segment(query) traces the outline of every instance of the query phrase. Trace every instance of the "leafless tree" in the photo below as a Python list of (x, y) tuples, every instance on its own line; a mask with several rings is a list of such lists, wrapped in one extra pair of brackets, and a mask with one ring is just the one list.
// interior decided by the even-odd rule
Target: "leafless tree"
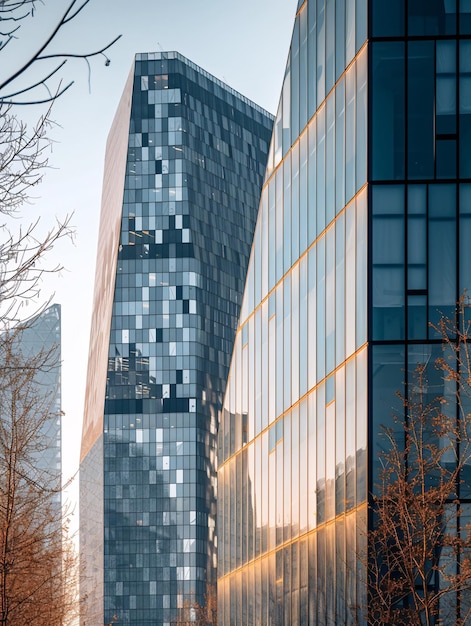
[[(0, 79), (0, 104), (5, 105), (11, 104), (20, 105), (52, 102), (72, 86), (73, 82), (69, 80), (64, 86), (60, 78), (60, 73), (68, 59), (81, 59), (90, 67), (90, 58), (103, 57), (107, 66), (111, 62), (105, 53), (122, 35), (117, 36), (105, 45), (91, 50), (57, 50), (55, 47), (58, 37), (89, 5), (90, 0), (68, 0), (62, 5), (65, 7), (62, 14), (51, 27), (49, 32), (39, 43), (35, 50), (16, 70)], [(43, 4), (37, 0), (1, 0), (0, 8), (0, 54), (17, 42), (20, 37), (20, 29), (27, 22), (35, 18), (37, 6)], [(41, 89), (44, 95), (38, 95)], [(38, 66), (44, 67), (43, 72)]]
[(195, 600), (193, 601), (186, 600), (183, 607), (179, 611), (178, 619), (172, 623), (176, 626), (217, 626), (218, 621), (217, 612), (217, 593), (215, 585), (208, 583), (207, 589), (204, 595), (204, 604), (202, 605)]
[(373, 499), (370, 529), (367, 534), (368, 552), (360, 556), (368, 576), (368, 602), (367, 623), (376, 626), (391, 624), (399, 626), (431, 626), (439, 624), (462, 626), (471, 620), (471, 534), (459, 494), (464, 482), (468, 482), (471, 471), (471, 357), (469, 346), (471, 335), (468, 304), (465, 296), (457, 308), (456, 320), (442, 319), (437, 329), (442, 334), (443, 354), (435, 363), (451, 396), (451, 401), (441, 396), (429, 398), (426, 364), (420, 364), (401, 399), (406, 414), (395, 417), (394, 428), (383, 430), (384, 450), (380, 454), (382, 469)]
[[(43, 274), (60, 270), (58, 265), (48, 266), (45, 261), (47, 254), (62, 237), (71, 235), (70, 218), (66, 217), (42, 232), (42, 226), (37, 218), (27, 218), (25, 223), (21, 210), (28, 201), (41, 181), (48, 164), (47, 151), (50, 145), (51, 109), (53, 102), (72, 86), (73, 80), (62, 81), (64, 66), (69, 59), (78, 59), (90, 66), (90, 59), (102, 57), (108, 66), (110, 59), (105, 54), (120, 36), (95, 49), (73, 50), (61, 50), (57, 48), (58, 37), (85, 14), (90, 4), (90, 0), (62, 0), (62, 13), (38, 41), (34, 51), (10, 72), (11, 62), (0, 66), (0, 216), (4, 217), (0, 225), (0, 328), (24, 318), (23, 306), (39, 296)], [(0, 60), (17, 45), (22, 45), (21, 29), (38, 19), (38, 13), (55, 6), (36, 0), (0, 0)], [(29, 128), (18, 115), (18, 105), (44, 104), (49, 103), (35, 125)], [(28, 316), (37, 312), (28, 309)]]
[(76, 556), (63, 524), (63, 515), (60, 498), (61, 486), (60, 470), (43, 461), (51, 443), (45, 435), (52, 421), (59, 419), (54, 393), (40, 384), (44, 376), (59, 366), (55, 349), (25, 353), (22, 349), (22, 334), (24, 329), (20, 326), (0, 336), (0, 625), (15, 626), (19, 624), (33, 624), (37, 626), (64, 626), (73, 618), (76, 605)]

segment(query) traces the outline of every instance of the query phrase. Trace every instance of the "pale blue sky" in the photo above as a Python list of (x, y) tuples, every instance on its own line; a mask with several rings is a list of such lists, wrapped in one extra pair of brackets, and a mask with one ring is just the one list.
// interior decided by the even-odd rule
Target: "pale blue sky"
[[(39, 213), (47, 225), (55, 217), (74, 211), (73, 223), (76, 228), (76, 244), (62, 243), (56, 253), (66, 268), (61, 278), (46, 286), (55, 290), (55, 301), (62, 303), (63, 349), (64, 467), (65, 475), (69, 476), (77, 471), (88, 345), (104, 155), (107, 134), (135, 53), (175, 49), (271, 112), (276, 112), (289, 47), (297, 0), (114, 0), (93, 0), (77, 21), (69, 25), (57, 45), (60, 49), (82, 52), (101, 46), (120, 32), (124, 36), (107, 54), (112, 60), (108, 68), (101, 57), (92, 64), (91, 91), (88, 85), (88, 68), (84, 62), (68, 63), (65, 79), (74, 78), (75, 84), (54, 107), (53, 118), (59, 126), (51, 131), (55, 142), (50, 159), (51, 166), (32, 206), (28, 208), (32, 218)], [(37, 16), (29, 31), (21, 35), (15, 50), (12, 45), (8, 63), (2, 66), (9, 69), (52, 27), (54, 16), (51, 9), (38, 5)], [(65, 0), (56, 1), (55, 8), (67, 6)]]

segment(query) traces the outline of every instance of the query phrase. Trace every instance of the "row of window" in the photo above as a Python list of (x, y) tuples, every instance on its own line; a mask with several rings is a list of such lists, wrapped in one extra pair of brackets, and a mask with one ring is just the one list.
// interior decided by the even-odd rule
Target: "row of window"
[[(367, 354), (365, 348), (304, 399), (259, 436), (249, 441), (238, 453), (218, 466), (218, 503), (219, 575), (224, 575), (284, 543), (296, 538), (364, 502), (366, 498)], [(220, 451), (234, 450), (245, 437), (243, 416), (224, 411), (223, 420), (225, 431), (219, 435)]]
[[(366, 292), (367, 274), (366, 241), (367, 235), (366, 192), (362, 192), (336, 219), (334, 223), (291, 271), (247, 321), (237, 336), (225, 404), (229, 412), (247, 416), (248, 440), (265, 428), (366, 342), (367, 302)], [(229, 426), (224, 419), (220, 428), (222, 436), (226, 437)], [(224, 451), (223, 459), (235, 451), (231, 448)], [(240, 440), (236, 445), (236, 450), (241, 444)]]
[(367, 108), (366, 87), (367, 55), (362, 53), (311, 122), (306, 130), (263, 190), (259, 218), (254, 237), (254, 245), (249, 267), (246, 289), (246, 308), (242, 312), (242, 320), (266, 295), (283, 276), (300, 256), (325, 229), (366, 181), (366, 130)]
[(294, 543), (253, 562), (239, 572), (218, 579), (218, 600), (219, 618), (222, 623), (237, 626), (264, 626), (268, 624), (308, 624), (314, 626), (324, 626), (328, 624), (344, 624), (348, 626), (364, 623), (364, 610), (367, 605), (365, 578), (358, 555), (365, 552), (365, 537), (361, 530), (366, 523), (364, 510), (337, 519), (335, 523), (322, 528)]

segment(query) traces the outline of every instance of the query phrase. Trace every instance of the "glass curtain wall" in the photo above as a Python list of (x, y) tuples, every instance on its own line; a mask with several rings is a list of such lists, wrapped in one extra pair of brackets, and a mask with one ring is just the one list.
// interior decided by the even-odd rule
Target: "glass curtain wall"
[(367, 94), (368, 61), (366, 45), (367, 5), (365, 0), (311, 0), (299, 3), (269, 157), (224, 406), (219, 429), (218, 514), (219, 569), (217, 575), (220, 624), (354, 624), (354, 607), (365, 602), (356, 556), (362, 537), (359, 529), (366, 519), (367, 479), (367, 223)]
[(92, 575), (98, 582), (93, 604), (101, 609), (89, 623), (157, 624), (165, 626), (185, 618), (185, 608), (196, 601), (204, 605), (208, 585), (215, 582), (217, 553), (216, 526), (216, 467), (217, 417), (222, 403), (272, 129), (272, 116), (177, 53), (138, 54), (112, 134), (121, 144), (109, 153), (103, 215), (111, 215), (112, 233), (105, 230), (97, 275), (97, 294), (89, 374), (89, 399), (84, 427), (82, 492), (89, 507), (82, 512), (92, 535), (84, 539), (90, 550), (97, 546), (100, 556), (91, 556)]

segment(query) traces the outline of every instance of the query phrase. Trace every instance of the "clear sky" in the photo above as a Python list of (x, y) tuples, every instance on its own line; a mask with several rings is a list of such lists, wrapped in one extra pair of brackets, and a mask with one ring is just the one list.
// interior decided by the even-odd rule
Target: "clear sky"
[[(63, 467), (66, 478), (75, 473), (78, 466), (97, 240), (105, 146), (107, 135), (135, 53), (165, 50), (176, 50), (271, 112), (276, 112), (294, 20), (297, 0), (133, 0), (92, 0), (85, 11), (67, 27), (55, 48), (72, 52), (83, 52), (99, 48), (119, 33), (124, 36), (107, 54), (112, 62), (107, 68), (101, 56), (91, 64), (91, 75), (85, 62), (68, 62), (64, 76), (66, 81), (74, 79), (76, 84), (55, 104), (52, 117), (58, 125), (50, 130), (54, 143), (45, 180), (35, 192), (36, 198), (25, 212), (32, 221), (40, 214), (46, 227), (55, 218), (74, 212), (75, 243), (63, 242), (54, 253), (66, 269), (59, 278), (45, 285), (45, 291), (55, 289), (55, 301), (62, 304), (63, 388), (64, 431), (63, 436)], [(53, 28), (58, 8), (68, 6), (64, 0), (55, 0), (55, 9), (39, 4), (29, 32), (26, 28), (11, 48), (9, 58), (4, 55), (0, 75), (18, 65), (21, 55), (25, 55)], [(34, 108), (18, 112), (32, 118), (40, 110)], [(70, 499), (75, 500), (76, 487), (69, 491)], [(31, 75), (39, 77), (39, 67)]]

